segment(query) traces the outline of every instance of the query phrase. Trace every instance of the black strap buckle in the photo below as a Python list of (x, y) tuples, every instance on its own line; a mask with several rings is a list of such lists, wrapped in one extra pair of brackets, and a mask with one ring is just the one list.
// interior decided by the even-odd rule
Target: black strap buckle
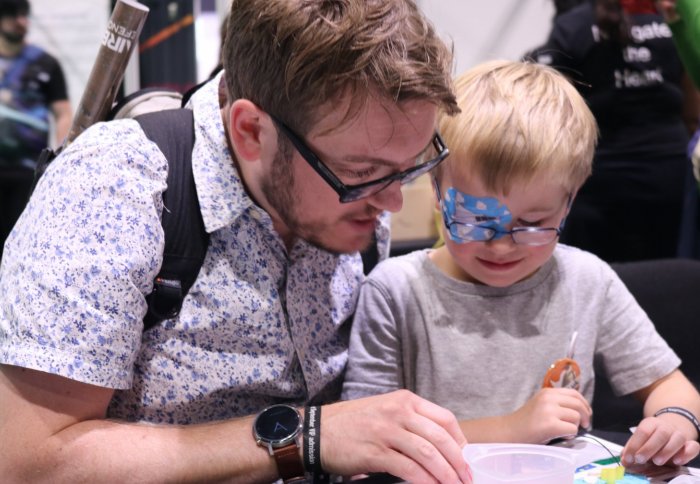
[(152, 292), (148, 297), (149, 311), (149, 315), (154, 316), (159, 320), (170, 319), (178, 315), (181, 308), (184, 297), (181, 281), (157, 277), (154, 282), (154, 287)]

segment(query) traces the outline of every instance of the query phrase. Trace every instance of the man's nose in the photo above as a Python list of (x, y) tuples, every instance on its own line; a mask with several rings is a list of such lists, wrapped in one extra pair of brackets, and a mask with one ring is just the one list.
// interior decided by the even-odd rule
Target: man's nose
[(401, 183), (398, 181), (394, 181), (382, 190), (373, 195), (369, 199), (369, 203), (375, 207), (383, 211), (398, 212), (402, 208), (403, 200), (403, 195), (401, 189)]

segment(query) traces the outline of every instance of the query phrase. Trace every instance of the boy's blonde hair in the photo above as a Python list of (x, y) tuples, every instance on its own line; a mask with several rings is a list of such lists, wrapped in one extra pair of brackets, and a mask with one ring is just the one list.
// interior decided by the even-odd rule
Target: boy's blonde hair
[(438, 177), (447, 169), (468, 176), (475, 175), (481, 177), (488, 190), (507, 192), (512, 182), (527, 182), (537, 177), (544, 177), (560, 183), (572, 193), (578, 189), (590, 174), (597, 135), (597, 126), (594, 117), (583, 98), (565, 77), (552, 68), (534, 63), (499, 60), (483, 63), (464, 73), (456, 81), (457, 98), (461, 113), (455, 116), (442, 115), (440, 119), (439, 129), (452, 155), (438, 168)]

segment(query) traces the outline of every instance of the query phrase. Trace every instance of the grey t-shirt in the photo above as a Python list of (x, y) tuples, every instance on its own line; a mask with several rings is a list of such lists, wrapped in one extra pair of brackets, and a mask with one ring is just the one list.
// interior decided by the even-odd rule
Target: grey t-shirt
[(351, 333), (349, 363), (342, 397), (350, 399), (406, 388), (452, 411), (460, 420), (513, 413), (541, 388), (545, 372), (555, 360), (565, 357), (574, 331), (578, 332), (573, 356), (581, 368), (581, 392), (591, 402), (594, 388), (593, 359), (599, 356), (616, 394), (627, 394), (643, 388), (677, 368), (681, 361), (656, 331), (652, 323), (611, 268), (593, 254), (559, 244), (548, 262), (529, 278), (504, 289), (459, 281), (442, 273), (428, 258), (429, 249), (390, 259), (377, 266), (363, 285)]

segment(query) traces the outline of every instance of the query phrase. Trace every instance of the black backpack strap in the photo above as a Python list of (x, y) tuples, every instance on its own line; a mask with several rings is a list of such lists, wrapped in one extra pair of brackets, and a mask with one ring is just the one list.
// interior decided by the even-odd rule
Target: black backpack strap
[(154, 282), (153, 292), (147, 296), (149, 306), (147, 315), (144, 319), (144, 331), (164, 320), (176, 317), (181, 308), (183, 300), (196, 279), (205, 257), (208, 245), (209, 235), (205, 230), (193, 176), (191, 161), (194, 142), (194, 126), (192, 110), (186, 109), (171, 109), (144, 114), (134, 118), (139, 122), (147, 137), (156, 143), (168, 161), (167, 188), (163, 195), (164, 207), (161, 220), (164, 232), (165, 244), (161, 269)]

